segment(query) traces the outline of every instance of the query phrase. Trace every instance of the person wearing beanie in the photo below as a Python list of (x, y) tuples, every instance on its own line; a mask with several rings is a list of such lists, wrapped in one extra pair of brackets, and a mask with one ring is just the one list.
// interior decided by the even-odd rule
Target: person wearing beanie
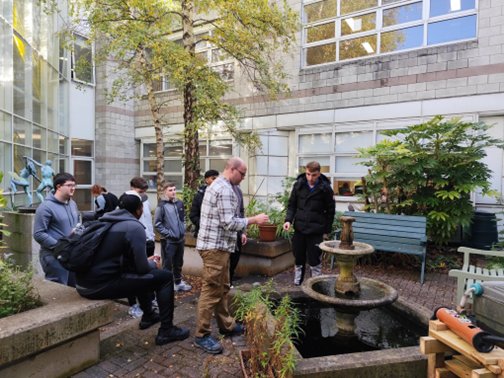
[[(173, 277), (172, 272), (161, 269), (161, 263), (155, 255), (147, 258), (144, 227), (139, 221), (143, 211), (142, 199), (140, 195), (134, 191), (127, 191), (119, 199), (118, 209), (105, 214), (99, 221), (113, 223), (94, 254), (92, 266), (88, 271), (76, 273), (77, 291), (82, 297), (93, 300), (114, 299), (124, 298), (133, 295), (137, 297), (143, 315), (139, 324), (139, 329), (146, 329), (161, 321), (155, 341), (158, 346), (178, 340), (183, 340), (189, 336), (189, 330), (182, 329), (173, 325), (174, 300)], [(152, 307), (151, 294), (152, 290), (156, 293), (159, 309), (159, 314)]]

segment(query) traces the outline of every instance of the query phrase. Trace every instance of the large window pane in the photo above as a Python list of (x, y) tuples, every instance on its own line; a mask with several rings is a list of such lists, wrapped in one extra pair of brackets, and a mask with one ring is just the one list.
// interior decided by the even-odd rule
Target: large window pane
[[(33, 149), (33, 159), (41, 164), (45, 166), (46, 162), (46, 152), (41, 150)], [(41, 169), (39, 166), (35, 166), (37, 173), (38, 177), (41, 178)], [(38, 188), (39, 182), (35, 180), (34, 183), (34, 189)]]
[(183, 185), (182, 182), (182, 176), (180, 175), (165, 175), (164, 178), (164, 182), (170, 182), (174, 183), (177, 190), (181, 190)]
[(148, 161), (144, 161), (143, 164), (143, 168), (144, 172), (156, 172), (157, 170), (157, 162), (154, 160), (150, 160)]
[(56, 133), (49, 131), (48, 132), (47, 142), (48, 144), (48, 149), (50, 152), (57, 153), (59, 150), (59, 137)]
[(33, 118), (33, 122), (40, 124), (42, 124), (42, 99), (45, 95), (45, 93), (43, 97), (42, 88), (42, 78), (43, 72), (42, 67), (43, 61), (37, 52), (33, 50), (32, 57), (33, 66), (32, 89), (32, 94)]
[(12, 131), (12, 126), (11, 124), (12, 116), (0, 111), (0, 139), (2, 139), (6, 141), (11, 141), (12, 139), (11, 135)]
[(61, 43), (60, 42), (59, 51), (59, 72), (62, 76), (67, 77), (68, 63), (68, 57), (67, 59), (68, 54), (66, 49), (65, 49)]
[(355, 148), (360, 147), (364, 148), (373, 145), (373, 131), (362, 131), (358, 132), (336, 133), (335, 136), (335, 145), (334, 152), (357, 152)]
[(74, 176), (78, 185), (92, 185), (92, 161), (74, 160)]
[(43, 128), (33, 125), (33, 147), (42, 149), (46, 149), (46, 132)]
[(91, 189), (87, 188), (84, 188), (80, 189), (76, 189), (73, 196), (73, 199), (76, 203), (79, 211), (90, 211), (92, 208), (93, 198), (91, 193)]
[(376, 29), (376, 13), (371, 13), (362, 16), (358, 16), (345, 19), (341, 21), (341, 34), (345, 35), (372, 30)]
[(155, 158), (156, 156), (156, 144), (154, 143), (150, 143), (146, 144), (143, 144), (143, 157), (151, 157)]
[(231, 57), (222, 49), (213, 49), (211, 53), (212, 58), (212, 62), (219, 62), (231, 59)]
[(52, 161), (52, 167), (55, 172), (58, 173), (62, 172), (59, 168), (59, 160), (58, 155), (51, 153), (47, 153), (47, 159)]
[(330, 22), (332, 23), (320, 25), (308, 28), (306, 31), (307, 35), (306, 36), (307, 43), (308, 43), (334, 38), (335, 36), (335, 22)]
[(165, 160), (164, 165), (164, 171), (167, 172), (181, 172), (182, 170), (182, 160)]
[(336, 59), (336, 44), (332, 43), (324, 45), (312, 47), (306, 49), (306, 63), (308, 66), (313, 65), (326, 63), (330, 62), (334, 62)]
[(60, 76), (59, 95), (59, 132), (64, 135), (69, 135), (69, 129), (68, 125), (69, 115), (69, 82), (61, 77)]
[[(182, 143), (165, 143), (164, 148), (164, 156), (167, 157), (175, 157), (179, 156), (181, 157), (183, 152)], [(150, 155), (150, 157), (156, 157), (155, 153), (155, 149), (154, 152), (154, 156)], [(149, 149), (150, 152), (153, 149)], [(154, 146), (155, 148), (155, 143)]]
[(378, 6), (378, 0), (341, 0), (341, 15), (345, 14), (355, 12), (374, 7)]
[(154, 189), (154, 191), (157, 187), (157, 176), (154, 174), (150, 175), (144, 175), (143, 178), (147, 181), (149, 188), (150, 189)]
[(94, 84), (94, 73), (92, 55), (92, 50), (90, 45), (86, 44), (87, 39), (79, 36), (75, 36), (76, 40), (74, 45), (74, 49), (72, 67), (72, 77), (77, 80), (87, 83)]
[(210, 162), (210, 169), (212, 169), (216, 170), (221, 173), (224, 171), (226, 161), (228, 160), (224, 159), (211, 159)]
[(30, 123), (16, 117), (14, 117), (14, 135), (13, 142), (26, 145), (31, 145), (32, 136), (31, 125)]
[(212, 67), (214, 71), (218, 73), (222, 80), (230, 80), (234, 79), (234, 63), (227, 63), (229, 64), (225, 64)]
[(68, 138), (60, 135), (59, 138), (59, 153), (65, 155), (69, 154), (68, 153)]
[(419, 3), (415, 3), (393, 8), (387, 9), (383, 11), (383, 27), (409, 22), (420, 20), (422, 19), (422, 2), (417, 2)]
[(299, 135), (299, 141), (298, 152), (300, 153), (331, 152), (331, 142), (332, 138), (331, 133), (324, 133), (322, 134), (317, 134)]
[(200, 139), (199, 144), (199, 155), (202, 156), (207, 156), (207, 145), (206, 141), (201, 141)]
[[(12, 55), (13, 47), (12, 28), (0, 17), (0, 52), (1, 50), (0, 59), (0, 108), (8, 111), (12, 111), (12, 93), (13, 71), (12, 69), (13, 65), (13, 57)], [(5, 5), (6, 2), (1, 2)]]
[(65, 157), (61, 156), (58, 156), (59, 164), (59, 168), (58, 172), (61, 173), (65, 172), (69, 172), (69, 168), (68, 170), (69, 164), (69, 158)]
[(214, 141), (210, 141), (209, 155), (212, 156), (228, 156), (232, 155), (232, 142), (229, 140), (212, 140)]
[(8, 173), (12, 168), (11, 153), (12, 145), (0, 142), (0, 170), (4, 173), (4, 177), (0, 185), (0, 189), (4, 189), (9, 185), (12, 178)]
[(18, 174), (19, 175), (26, 165), (26, 159), (23, 157), (26, 156), (31, 157), (31, 149), (29, 148), (16, 145), (13, 145), (14, 159), (14, 172)]
[(32, 7), (31, 0), (13, 0), (13, 25), (16, 30), (28, 41), (32, 41)]
[(465, 39), (476, 37), (476, 15), (472, 15), (465, 17), (459, 18), (433, 23), (428, 25), (428, 45), (441, 43)]
[(72, 150), (71, 152), (72, 156), (79, 156), (92, 157), (93, 155), (93, 141), (77, 139), (72, 139), (71, 144), (72, 142)]
[(57, 104), (58, 98), (59, 76), (58, 72), (52, 67), (48, 67), (48, 72), (47, 105), (47, 128), (54, 130), (58, 130)]
[(330, 171), (330, 159), (327, 155), (327, 157), (315, 156), (307, 156), (309, 157), (305, 157), (299, 158), (299, 171), (301, 172), (305, 172), (305, 168), (307, 164), (313, 161), (315, 161), (319, 163), (321, 167), (321, 172), (324, 173), (329, 173)]
[(360, 159), (350, 156), (335, 156), (335, 173), (366, 173), (368, 168), (362, 165), (358, 165), (359, 162), (367, 161), (364, 159)]
[(21, 36), (14, 32), (13, 40), (14, 48), (13, 47), (14, 55), (13, 59), (14, 65), (14, 113), (31, 120), (31, 49), (26, 41)]
[(324, 0), (313, 4), (306, 5), (304, 8), (306, 19), (308, 23), (328, 18), (335, 17), (337, 14), (337, 0)]
[(452, 13), (471, 9), (475, 9), (475, 0), (430, 0), (430, 17), (433, 17)]
[(333, 182), (334, 195), (348, 196), (352, 196), (356, 194), (362, 194), (363, 192), (362, 184), (357, 184), (361, 181), (354, 178), (335, 178)]
[(381, 38), (381, 52), (383, 53), (418, 47), (422, 46), (423, 42), (423, 25), (414, 27), (382, 33)]
[(370, 56), (376, 54), (377, 36), (376, 35), (368, 36), (349, 40), (341, 41), (340, 44), (339, 59), (342, 60)]

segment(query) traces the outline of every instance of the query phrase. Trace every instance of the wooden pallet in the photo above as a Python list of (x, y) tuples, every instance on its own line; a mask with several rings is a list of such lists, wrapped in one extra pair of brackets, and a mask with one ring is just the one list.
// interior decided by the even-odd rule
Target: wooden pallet
[[(420, 351), (428, 356), (428, 361), (427, 378), (453, 378), (457, 377), (472, 378), (504, 378), (504, 350), (496, 347), (489, 353), (481, 353), (457, 335), (448, 329), (444, 323), (437, 320), (429, 322), (429, 336), (420, 338)], [(445, 355), (447, 352), (452, 354), (452, 359), (446, 360)]]

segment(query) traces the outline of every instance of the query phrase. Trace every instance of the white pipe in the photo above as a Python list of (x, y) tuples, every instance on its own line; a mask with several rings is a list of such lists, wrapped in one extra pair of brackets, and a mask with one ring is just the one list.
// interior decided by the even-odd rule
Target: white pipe
[(460, 313), (465, 312), (465, 307), (468, 299), (470, 295), (476, 291), (476, 288), (472, 287), (466, 291), (463, 295), (461, 299), (460, 304), (457, 308), (457, 312)]

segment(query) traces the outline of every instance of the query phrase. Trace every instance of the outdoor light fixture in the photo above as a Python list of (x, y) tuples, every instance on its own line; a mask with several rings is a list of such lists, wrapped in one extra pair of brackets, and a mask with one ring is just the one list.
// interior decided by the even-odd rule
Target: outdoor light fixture
[(362, 20), (360, 19), (348, 18), (350, 19), (346, 19), (345, 21), (353, 32), (360, 31), (362, 27)]
[(367, 53), (374, 53), (374, 50), (368, 42), (365, 42), (361, 44), (363, 46)]
[(450, 0), (450, 5), (452, 13), (453, 11), (457, 11), (461, 10), (461, 0)]

